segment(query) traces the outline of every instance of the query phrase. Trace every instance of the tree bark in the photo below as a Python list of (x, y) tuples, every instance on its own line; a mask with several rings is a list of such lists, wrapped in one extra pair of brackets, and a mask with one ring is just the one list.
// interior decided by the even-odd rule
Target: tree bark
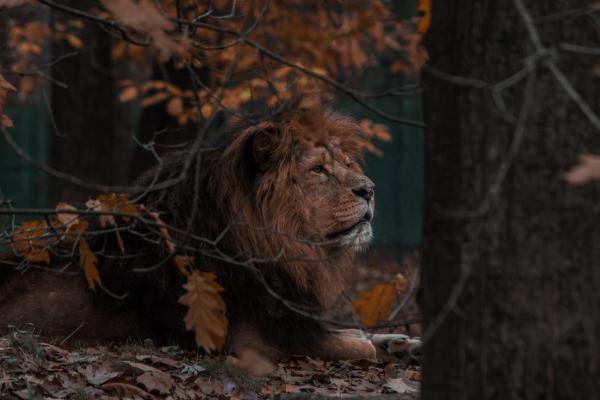
[[(600, 132), (593, 126), (547, 67), (555, 63), (593, 110), (598, 110), (600, 95), (592, 70), (598, 59), (588, 55), (563, 52), (530, 58), (536, 51), (516, 1), (433, 0), (433, 25), (425, 41), (430, 54), (430, 68), (424, 71), (426, 136), (426, 185), (421, 306), (424, 314), (423, 399), (597, 399), (600, 395), (600, 289), (600, 233), (595, 224), (599, 211), (599, 186), (569, 187), (560, 176), (575, 163), (579, 154), (586, 152), (600, 153)], [(571, 14), (566, 18), (539, 20), (543, 15), (590, 6), (590, 1), (568, 0), (523, 0), (540, 34), (542, 46), (553, 50), (562, 42), (598, 47), (599, 29), (592, 15)], [(496, 84), (526, 66), (526, 58), (535, 62), (535, 68), (517, 83), (502, 92), (507, 111), (501, 111), (489, 90), (474, 81), (459, 80), (438, 71)]]

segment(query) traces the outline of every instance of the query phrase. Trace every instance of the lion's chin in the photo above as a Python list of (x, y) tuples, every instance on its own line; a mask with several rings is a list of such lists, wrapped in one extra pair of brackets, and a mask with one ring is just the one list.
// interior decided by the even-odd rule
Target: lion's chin
[(355, 226), (355, 227), (346, 233), (345, 233), (339, 237), (339, 242), (341, 246), (345, 247), (349, 247), (358, 252), (363, 251), (367, 249), (369, 244), (373, 238), (373, 232), (372, 228), (371, 223), (367, 221), (363, 221)]

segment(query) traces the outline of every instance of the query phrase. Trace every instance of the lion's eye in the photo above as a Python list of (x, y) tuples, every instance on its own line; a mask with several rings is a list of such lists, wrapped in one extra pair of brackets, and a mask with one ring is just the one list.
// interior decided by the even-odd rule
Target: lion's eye
[(317, 165), (310, 170), (318, 174), (322, 174), (321, 173), (325, 172), (325, 169), (323, 165)]

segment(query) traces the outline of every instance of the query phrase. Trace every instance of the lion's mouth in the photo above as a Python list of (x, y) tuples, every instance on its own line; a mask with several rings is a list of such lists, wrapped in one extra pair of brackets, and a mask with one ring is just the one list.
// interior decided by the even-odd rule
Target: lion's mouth
[(348, 235), (358, 228), (360, 226), (364, 224), (369, 224), (372, 218), (372, 215), (370, 211), (367, 211), (356, 223), (349, 227), (342, 230), (337, 231), (327, 235), (327, 238), (332, 239)]

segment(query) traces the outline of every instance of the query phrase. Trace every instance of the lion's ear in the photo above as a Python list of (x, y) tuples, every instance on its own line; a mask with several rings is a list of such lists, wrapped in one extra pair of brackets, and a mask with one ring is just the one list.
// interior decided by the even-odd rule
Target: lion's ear
[(270, 168), (277, 162), (279, 150), (282, 147), (280, 130), (274, 125), (264, 123), (254, 128), (249, 140), (253, 160), (258, 171), (263, 172)]

